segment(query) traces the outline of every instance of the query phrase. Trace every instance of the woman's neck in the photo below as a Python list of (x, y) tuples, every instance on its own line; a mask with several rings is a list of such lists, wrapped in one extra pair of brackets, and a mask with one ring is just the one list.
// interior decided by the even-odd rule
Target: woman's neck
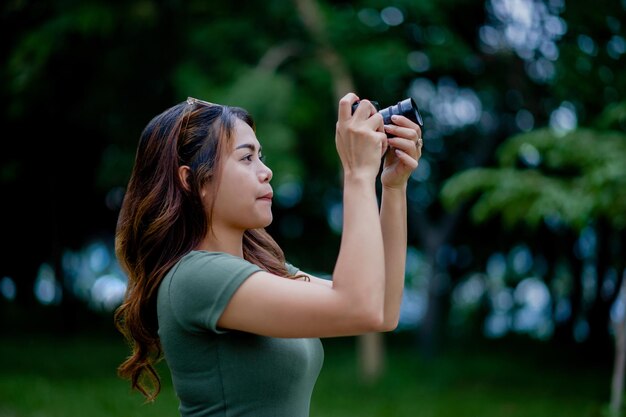
[(197, 248), (199, 250), (203, 250), (213, 252), (222, 252), (231, 254), (236, 256), (243, 257), (243, 232), (237, 232), (212, 229), (214, 230), (210, 230)]

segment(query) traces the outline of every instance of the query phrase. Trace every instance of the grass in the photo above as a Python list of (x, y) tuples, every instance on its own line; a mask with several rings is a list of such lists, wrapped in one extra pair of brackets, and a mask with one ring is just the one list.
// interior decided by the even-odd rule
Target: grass
[(610, 373), (608, 369), (596, 369), (588, 364), (572, 362), (557, 352), (547, 353), (537, 346), (517, 346), (515, 351), (503, 351), (503, 347), (463, 348), (459, 346), (432, 360), (425, 360), (405, 346), (390, 346), (387, 356), (387, 370), (383, 378), (374, 385), (355, 383), (356, 371), (351, 351), (347, 349), (331, 352), (332, 357), (319, 378), (312, 407), (314, 416), (335, 417), (359, 416), (364, 417), (460, 417), (464, 416), (497, 417), (591, 417), (602, 416), (608, 400)]
[[(458, 346), (450, 348), (433, 359), (425, 360), (407, 343), (398, 342), (395, 335), (386, 335), (388, 342), (385, 375), (375, 383), (367, 384), (358, 379), (355, 339), (351, 338), (325, 339), (325, 363), (314, 392), (311, 407), (311, 417), (535, 417), (601, 417), (605, 414), (610, 382), (610, 367), (605, 365), (598, 368), (542, 346), (524, 345), (491, 345), (471, 348)], [(177, 403), (165, 364), (159, 364), (159, 370), (164, 384), (162, 392), (154, 403), (144, 404), (142, 395), (130, 392), (129, 384), (115, 375), (115, 368), (128, 352), (120, 337), (90, 336), (82, 335), (66, 338), (43, 336), (4, 337), (0, 343), (0, 417), (107, 417), (178, 416)]]

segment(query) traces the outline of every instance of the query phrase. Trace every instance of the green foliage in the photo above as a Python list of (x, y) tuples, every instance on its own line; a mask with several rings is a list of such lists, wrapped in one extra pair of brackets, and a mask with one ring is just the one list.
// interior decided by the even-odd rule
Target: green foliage
[(447, 181), (442, 190), (441, 197), (446, 207), (451, 208), (465, 201), (473, 199), (472, 217), (475, 222), (483, 222), (490, 218), (500, 216), (506, 226), (527, 225), (535, 228), (544, 220), (558, 220), (576, 229), (582, 228), (593, 218), (604, 217), (617, 229), (626, 228), (626, 148), (626, 134), (616, 131), (605, 131), (586, 129), (578, 129), (562, 135), (546, 128), (515, 136), (504, 142), (497, 151), (498, 168), (476, 168), (458, 173)]
[(14, 94), (18, 94), (24, 91), (32, 81), (32, 77), (44, 76), (46, 66), (56, 53), (65, 48), (70, 38), (75, 35), (90, 37), (105, 37), (110, 35), (115, 28), (115, 10), (103, 3), (95, 4), (80, 4), (72, 8), (68, 8), (29, 33), (25, 34), (14, 47), (7, 65), (7, 74), (11, 81), (7, 86), (11, 89)]
[(224, 92), (224, 96), (217, 96), (219, 102), (238, 106), (246, 108), (253, 116), (257, 125), (256, 134), (263, 147), (263, 151), (274, 173), (273, 183), (278, 186), (289, 179), (302, 179), (302, 162), (300, 156), (296, 151), (296, 138), (297, 134), (293, 128), (285, 122), (294, 103), (295, 89), (291, 80), (283, 75), (259, 69), (252, 69), (243, 74), (237, 81)]
[(599, 128), (604, 129), (613, 129), (625, 131), (626, 129), (626, 101), (609, 104), (606, 108), (600, 115), (596, 123)]

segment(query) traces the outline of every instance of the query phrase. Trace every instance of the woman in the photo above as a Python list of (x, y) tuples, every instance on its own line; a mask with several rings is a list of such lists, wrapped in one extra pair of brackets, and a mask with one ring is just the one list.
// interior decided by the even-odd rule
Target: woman
[[(403, 287), (406, 246), (406, 183), (421, 154), (420, 127), (402, 116), (395, 116), (392, 125), (383, 125), (383, 119), (370, 102), (362, 100), (352, 115), (352, 106), (359, 98), (351, 92), (340, 100), (335, 140), (344, 173), (344, 221), (342, 237), (332, 281), (314, 277), (288, 264), (278, 244), (263, 230), (272, 222), (272, 172), (263, 162), (262, 152), (251, 117), (243, 109), (219, 105), (191, 98), (159, 114), (144, 128), (138, 147), (135, 164), (120, 213), (116, 235), (116, 255), (130, 278), (125, 300), (116, 313), (116, 323), (131, 344), (134, 353), (119, 366), (119, 376), (130, 379), (132, 386), (152, 401), (160, 391), (160, 380), (154, 366), (163, 355), (170, 369), (182, 416), (263, 416), (308, 417), (311, 394), (323, 361), (323, 351), (319, 338), (393, 330), (397, 324)], [(382, 199), (379, 213), (375, 185), (383, 154)]]

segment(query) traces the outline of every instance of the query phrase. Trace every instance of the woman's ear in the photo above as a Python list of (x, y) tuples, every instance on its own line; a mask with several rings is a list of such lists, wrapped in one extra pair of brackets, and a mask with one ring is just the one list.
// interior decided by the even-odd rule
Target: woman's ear
[(189, 183), (190, 170), (189, 166), (183, 165), (178, 168), (178, 171), (179, 179), (183, 187), (187, 192), (191, 191), (191, 187)]

